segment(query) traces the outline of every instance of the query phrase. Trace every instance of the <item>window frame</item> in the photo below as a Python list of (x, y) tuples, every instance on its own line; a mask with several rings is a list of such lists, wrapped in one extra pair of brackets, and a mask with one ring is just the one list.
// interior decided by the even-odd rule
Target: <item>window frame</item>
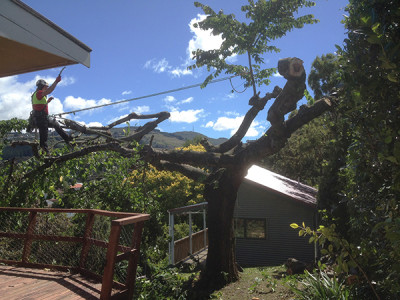
[[(267, 240), (268, 238), (268, 219), (266, 218), (259, 218), (241, 217), (234, 217), (234, 238), (236, 239), (240, 239), (259, 240)], [(263, 226), (264, 232), (264, 236), (263, 238), (255, 237), (249, 237), (247, 231), (248, 233), (248, 222), (250, 221), (262, 221), (264, 222)], [(238, 220), (243, 220), (243, 237), (241, 236), (237, 236), (236, 231), (237, 233), (237, 229), (236, 225)]]

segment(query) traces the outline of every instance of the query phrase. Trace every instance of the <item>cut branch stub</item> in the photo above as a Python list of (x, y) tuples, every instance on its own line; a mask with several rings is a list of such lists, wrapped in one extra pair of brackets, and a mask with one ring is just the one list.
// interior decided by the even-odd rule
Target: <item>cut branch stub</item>
[(268, 112), (267, 120), (271, 123), (272, 126), (282, 124), (284, 120), (284, 115), (296, 109), (296, 105), (299, 100), (304, 97), (304, 91), (306, 87), (305, 83), (306, 77), (305, 71), (303, 65), (303, 61), (299, 59), (294, 57), (295, 58), (287, 58), (279, 60), (278, 65), (278, 71), (284, 78), (288, 80), (281, 92), (275, 100)]

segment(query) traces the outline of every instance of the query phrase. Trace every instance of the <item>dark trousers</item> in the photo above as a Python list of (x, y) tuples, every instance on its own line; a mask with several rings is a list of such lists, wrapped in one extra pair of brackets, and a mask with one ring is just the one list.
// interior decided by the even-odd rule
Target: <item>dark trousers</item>
[(47, 153), (48, 149), (47, 141), (48, 139), (48, 128), (54, 128), (56, 131), (65, 141), (67, 144), (71, 140), (70, 136), (64, 131), (56, 120), (52, 118), (49, 118), (48, 115), (43, 112), (36, 112), (35, 110), (34, 115), (35, 125), (37, 126), (39, 130), (40, 142), (40, 147), (44, 149)]

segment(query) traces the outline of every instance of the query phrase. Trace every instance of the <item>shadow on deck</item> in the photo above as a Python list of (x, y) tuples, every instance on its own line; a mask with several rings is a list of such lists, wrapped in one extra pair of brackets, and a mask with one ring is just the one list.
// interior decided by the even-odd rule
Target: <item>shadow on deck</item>
[(46, 269), (36, 269), (7, 266), (0, 266), (0, 293), (2, 299), (13, 300), (49, 300), (68, 299), (68, 300), (83, 299), (92, 300), (100, 298), (101, 286), (101, 282), (90, 280), (78, 274), (72, 274), (64, 272), (51, 271)]

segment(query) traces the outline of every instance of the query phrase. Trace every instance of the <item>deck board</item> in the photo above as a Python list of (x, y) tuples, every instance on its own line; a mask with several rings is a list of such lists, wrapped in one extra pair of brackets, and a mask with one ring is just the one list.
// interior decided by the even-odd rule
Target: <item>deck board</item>
[(1, 299), (14, 300), (60, 300), (70, 300), (85, 299), (90, 300), (95, 299), (99, 299), (101, 288), (101, 283), (92, 281), (83, 277), (78, 274), (73, 274), (45, 269), (39, 269), (23, 268), (11, 266), (0, 265), (0, 291)]

